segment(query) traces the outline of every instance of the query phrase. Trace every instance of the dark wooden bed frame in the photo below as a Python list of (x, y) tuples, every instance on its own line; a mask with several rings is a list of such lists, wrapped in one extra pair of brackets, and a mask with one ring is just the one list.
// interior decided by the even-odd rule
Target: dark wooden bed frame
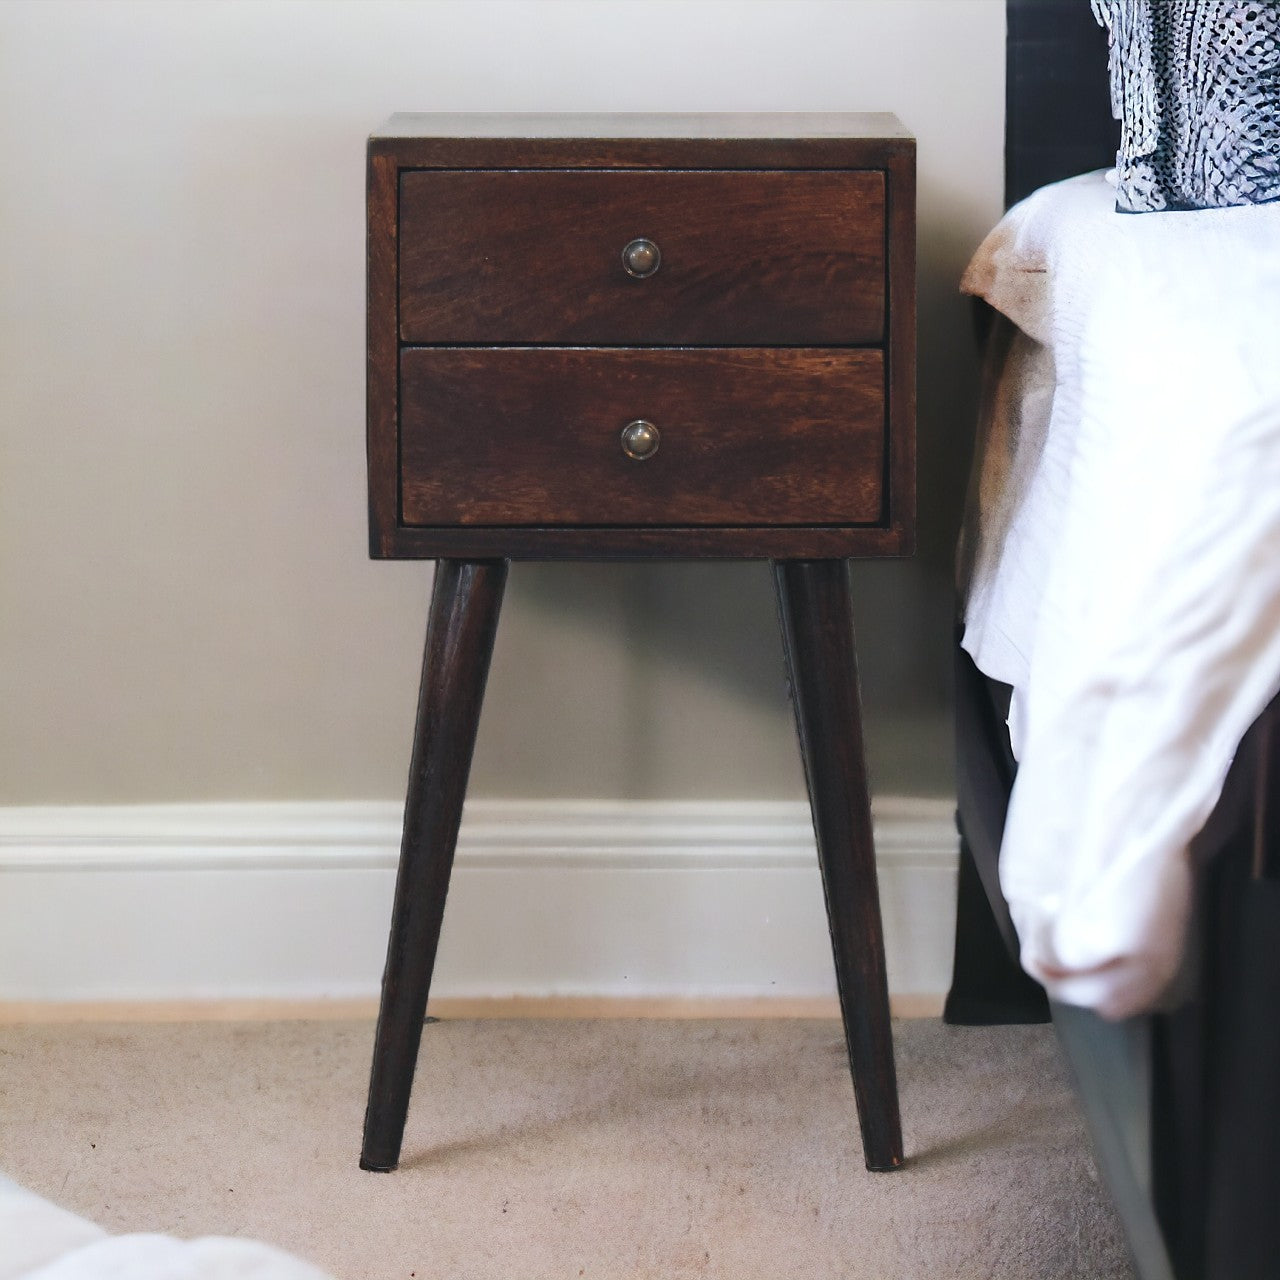
[[(1140, 1280), (1273, 1280), (1280, 1275), (1280, 804), (1267, 804), (1280, 790), (1280, 742), (1273, 751), (1280, 704), (1274, 702), (1246, 735), (1214, 815), (1192, 848), (1197, 906), (1190, 947), (1186, 998), (1172, 1012), (1110, 1024), (1090, 1012), (1048, 1004), (1042, 989), (1018, 968), (1016, 934), (998, 885), (998, 854), (1015, 767), (1004, 726), (1009, 690), (983, 676), (956, 645), (958, 816), (962, 845), (954, 973), (945, 1018), (963, 1025), (1053, 1020), (1073, 1071), (1103, 1173), (1118, 1204)], [(1085, 0), (1008, 0), (1005, 199), (1010, 205), (1045, 182), (1108, 165), (1114, 158), (1118, 128), (1110, 115), (1105, 38)]]

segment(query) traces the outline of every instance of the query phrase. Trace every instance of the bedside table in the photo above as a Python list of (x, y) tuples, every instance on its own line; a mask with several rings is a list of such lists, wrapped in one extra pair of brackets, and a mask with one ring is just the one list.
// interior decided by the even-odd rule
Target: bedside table
[(914, 537), (915, 143), (891, 115), (730, 115), (712, 116), (398, 115), (368, 145), (368, 454), (372, 556), (436, 559), (403, 838), (360, 1164), (389, 1171), (398, 1159), (507, 563), (512, 559), (763, 558), (773, 562), (786, 656), (817, 840), (866, 1167), (891, 1170), (903, 1161), (846, 560), (910, 553)]

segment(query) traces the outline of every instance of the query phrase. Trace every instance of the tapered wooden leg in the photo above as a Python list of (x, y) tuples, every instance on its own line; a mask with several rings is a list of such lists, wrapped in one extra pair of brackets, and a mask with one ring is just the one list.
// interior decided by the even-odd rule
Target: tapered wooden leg
[(437, 566), (427, 632), (398, 873), (365, 1121), (361, 1168), (383, 1171), (394, 1169), (398, 1161), (475, 739), (507, 571), (507, 562), (441, 560)]
[(840, 560), (774, 562), (774, 569), (785, 649), (821, 867), (843, 1019), (867, 1169), (888, 1170), (901, 1166), (903, 1155), (865, 759), (847, 562)]

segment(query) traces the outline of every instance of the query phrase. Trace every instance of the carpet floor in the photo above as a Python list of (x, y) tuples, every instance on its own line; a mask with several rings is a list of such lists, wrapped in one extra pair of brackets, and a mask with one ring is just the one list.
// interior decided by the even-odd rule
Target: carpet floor
[(0, 1168), (33, 1190), (115, 1231), (252, 1236), (297, 1253), (345, 1280), (686, 1280), (861, 1280), (973, 1278), (1118, 1280), (1131, 1274), (1120, 1229), (1097, 1175), (1053, 1035), (1047, 1027), (953, 1028), (928, 1019), (897, 1022), (895, 1032), (908, 1165), (888, 1175), (864, 1171), (841, 1032), (836, 1021), (444, 1021), (426, 1027), (401, 1166), (394, 1174), (361, 1173), (356, 1164), (372, 1038), (369, 1022), (0, 1026)]

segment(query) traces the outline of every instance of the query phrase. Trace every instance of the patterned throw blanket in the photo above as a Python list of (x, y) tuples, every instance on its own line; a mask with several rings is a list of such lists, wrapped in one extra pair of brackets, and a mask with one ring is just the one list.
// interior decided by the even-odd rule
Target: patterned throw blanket
[(1095, 14), (1110, 32), (1112, 107), (1121, 127), (1116, 208), (1123, 213), (1232, 206), (1280, 199), (1280, 4), (1273, 0), (1092, 0)]

